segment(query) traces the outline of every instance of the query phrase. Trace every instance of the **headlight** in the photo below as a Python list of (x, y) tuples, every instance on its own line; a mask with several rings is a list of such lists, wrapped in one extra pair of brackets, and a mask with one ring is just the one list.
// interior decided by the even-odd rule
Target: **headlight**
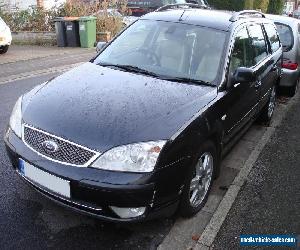
[(156, 163), (158, 156), (166, 142), (167, 141), (158, 141), (156, 142), (149, 142), (133, 144), (117, 147), (110, 150), (105, 153), (99, 157), (99, 159), (95, 161), (92, 167), (105, 170), (117, 171), (128, 172), (138, 172), (143, 173), (148, 172), (152, 172)]
[(14, 107), (10, 118), (10, 122), (9, 124), (11, 128), (20, 139), (22, 135), (22, 97), (20, 97), (17, 101)]

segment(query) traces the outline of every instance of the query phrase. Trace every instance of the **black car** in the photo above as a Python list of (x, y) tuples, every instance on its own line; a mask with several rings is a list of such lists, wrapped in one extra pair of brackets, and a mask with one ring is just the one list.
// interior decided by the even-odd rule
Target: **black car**
[(276, 87), (281, 75), (282, 48), (273, 22), (258, 12), (245, 11), (236, 13), (177, 7), (179, 8), (151, 13), (136, 21), (113, 40), (92, 60), (35, 88), (20, 98), (15, 105), (5, 137), (6, 148), (14, 168), (21, 178), (44, 195), (61, 204), (82, 212), (112, 221), (137, 221), (171, 215), (178, 209), (182, 216), (191, 216), (197, 213), (206, 202), (213, 180), (218, 177), (222, 157), (257, 118), (268, 123), (274, 111)]

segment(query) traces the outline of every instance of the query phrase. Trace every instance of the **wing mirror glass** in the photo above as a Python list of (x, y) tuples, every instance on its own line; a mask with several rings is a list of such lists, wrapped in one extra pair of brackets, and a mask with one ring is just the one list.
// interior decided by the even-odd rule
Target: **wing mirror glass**
[(106, 46), (108, 43), (106, 42), (98, 42), (96, 48), (96, 52), (98, 53), (102, 51)]

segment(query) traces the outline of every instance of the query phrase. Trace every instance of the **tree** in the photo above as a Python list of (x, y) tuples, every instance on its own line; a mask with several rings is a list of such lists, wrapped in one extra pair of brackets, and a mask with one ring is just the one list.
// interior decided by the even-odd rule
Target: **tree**
[(210, 5), (217, 9), (222, 9), (229, 10), (230, 8), (229, 4), (229, 0), (208, 0), (209, 5)]
[(246, 9), (245, 8), (245, 1), (247, 0), (231, 0), (231, 6), (232, 10), (238, 11)]
[(269, 3), (268, 7), (267, 12), (271, 14), (280, 14), (278, 15), (282, 14), (282, 13), (284, 6), (284, 0), (270, 0)]
[(226, 10), (238, 11), (244, 9), (246, 0), (208, 0), (208, 3), (212, 6), (217, 9)]
[(260, 10), (263, 12), (267, 12), (269, 4), (269, 0), (254, 0), (253, 7), (253, 9)]
[(254, 8), (254, 0), (245, 0), (245, 9), (248, 9), (249, 10)]

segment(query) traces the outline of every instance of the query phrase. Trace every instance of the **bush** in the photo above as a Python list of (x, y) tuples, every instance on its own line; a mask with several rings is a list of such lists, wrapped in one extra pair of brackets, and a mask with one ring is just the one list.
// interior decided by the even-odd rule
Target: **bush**
[(269, 2), (269, 0), (254, 0), (253, 7), (253, 9), (257, 10), (261, 10), (261, 11), (266, 13), (268, 8)]
[(266, 12), (276, 14), (281, 14), (284, 6), (284, 0), (208, 0), (209, 4), (215, 8), (218, 9), (237, 11), (244, 9), (250, 9), (261, 10), (262, 12)]
[(245, 0), (245, 9), (249, 10), (254, 8), (254, 0)]
[(267, 11), (268, 13), (273, 14), (282, 14), (282, 13), (284, 6), (284, 0), (270, 0), (269, 5)]
[(217, 9), (226, 10), (239, 11), (244, 9), (245, 8), (245, 4), (246, 0), (208, 0), (208, 3), (212, 6)]
[(55, 29), (51, 20), (57, 15), (56, 11), (45, 11), (42, 9), (38, 8), (36, 9), (28, 9), (28, 10), (9, 13), (5, 12), (0, 14), (2, 17), (6, 23), (7, 23), (11, 30), (16, 32), (19, 31), (52, 31)]
[[(54, 31), (55, 29), (54, 24), (52, 20), (56, 17), (67, 16), (77, 16), (75, 17), (84, 16), (95, 15), (97, 18), (97, 31), (102, 32), (107, 31), (114, 35), (120, 31), (123, 27), (122, 18), (109, 16), (106, 10), (109, 7), (114, 7), (122, 10), (125, 12), (126, 8), (126, 4), (125, 0), (117, 2), (113, 2), (116, 0), (109, 1), (111, 2), (104, 1), (100, 4), (98, 3), (88, 4), (84, 4), (80, 1), (72, 1), (72, 4), (66, 3), (56, 9), (52, 9), (46, 11), (40, 8), (30, 9), (23, 11), (12, 12), (10, 13), (1, 11), (0, 7), (0, 14), (1, 16), (9, 26), (13, 32), (26, 31), (30, 31), (34, 32), (39, 31)], [(101, 14), (97, 14), (98, 10), (102, 10)]]

